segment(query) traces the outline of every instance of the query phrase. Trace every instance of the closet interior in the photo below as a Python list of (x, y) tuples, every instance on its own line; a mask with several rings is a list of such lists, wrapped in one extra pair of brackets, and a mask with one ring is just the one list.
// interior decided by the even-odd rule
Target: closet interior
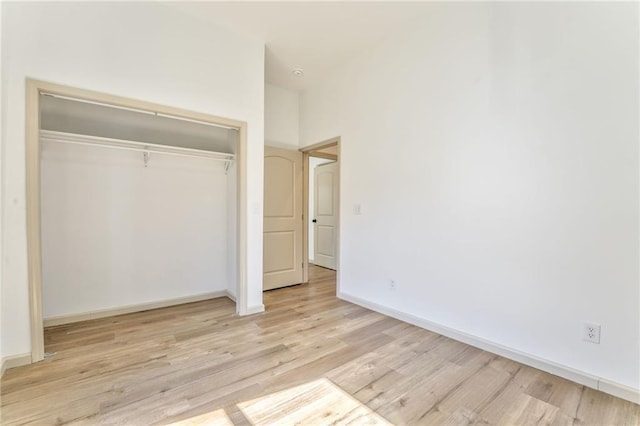
[(237, 201), (236, 157), (239, 137), (238, 130), (146, 111), (135, 110), (41, 93), (40, 103), (42, 286), (42, 306), (45, 325), (50, 325), (173, 304), (224, 296), (234, 298), (236, 293)]

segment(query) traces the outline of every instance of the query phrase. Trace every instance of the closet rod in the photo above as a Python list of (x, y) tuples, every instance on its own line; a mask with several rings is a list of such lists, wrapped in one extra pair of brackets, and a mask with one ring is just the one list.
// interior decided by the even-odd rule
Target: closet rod
[(41, 95), (60, 99), (67, 100), (112, 108), (124, 110), (151, 115), (188, 122), (231, 130), (238, 130), (238, 128), (194, 119), (167, 114), (154, 111), (134, 108), (127, 107), (111, 104), (71, 97), (45, 92), (40, 92)]
[(78, 135), (61, 132), (41, 130), (41, 140), (53, 142), (106, 148), (140, 152), (146, 154), (145, 159), (145, 166), (148, 159), (148, 154), (153, 153), (187, 157), (192, 157), (223, 161), (226, 163), (225, 170), (227, 170), (231, 162), (236, 156), (233, 154), (170, 146), (140, 142), (106, 138), (93, 136)]

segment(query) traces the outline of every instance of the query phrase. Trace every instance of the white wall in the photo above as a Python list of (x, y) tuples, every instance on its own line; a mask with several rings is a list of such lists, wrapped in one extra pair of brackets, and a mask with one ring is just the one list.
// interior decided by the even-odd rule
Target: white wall
[(280, 87), (270, 84), (265, 84), (265, 144), (271, 146), (297, 150), (299, 147), (299, 97), (298, 92)]
[[(377, 48), (357, 58), (301, 97), (301, 145), (341, 135), (341, 292), (627, 386), (640, 388), (640, 325), (639, 262), (638, 3), (467, 3), (436, 5), (430, 19), (387, 40)], [(582, 341), (582, 322), (586, 320), (602, 324), (602, 339), (599, 345)], [(355, 203), (362, 203), (362, 216), (352, 214)], [(395, 292), (389, 288), (391, 278), (397, 282)]]
[[(3, 328), (8, 321), (3, 317), (2, 303), (3, 283), (4, 262), (3, 237), (4, 222), (2, 213), (4, 202), (4, 177), (3, 173), (4, 169), (3, 165), (5, 156), (4, 153), (5, 129), (4, 123), (5, 121), (5, 98), (3, 95), (3, 87), (5, 87), (5, 71), (3, 57), (3, 48), (4, 39), (0, 36), (0, 368), (4, 355), (2, 342)], [(3, 22), (2, 14), (3, 9), (0, 3), (0, 35), (2, 34)]]
[(24, 142), (25, 78), (30, 77), (246, 121), (248, 125), (247, 182), (247, 204), (248, 262), (245, 272), (249, 286), (248, 302), (250, 307), (262, 305), (262, 198), (264, 126), (264, 46), (259, 43), (182, 14), (165, 5), (156, 3), (12, 3), (2, 2), (3, 103), (7, 106), (3, 120), (4, 129), (3, 222), (4, 257), (2, 290), (3, 346), (4, 356), (30, 352), (29, 315), (26, 251)]
[(223, 163), (204, 159), (153, 154), (146, 168), (140, 153), (85, 146), (67, 145), (43, 142), (41, 161), (42, 262), (43, 276), (43, 317), (47, 318), (92, 312), (106, 309), (226, 291), (227, 287), (227, 179)]
[[(313, 219), (315, 215), (315, 177), (314, 170), (316, 166), (333, 161), (332, 160), (314, 157), (309, 157), (309, 186), (308, 190), (309, 198), (309, 203), (308, 218)], [(314, 247), (315, 241), (314, 225), (311, 219), (309, 222), (308, 241), (308, 253), (309, 261), (313, 262), (315, 253)]]

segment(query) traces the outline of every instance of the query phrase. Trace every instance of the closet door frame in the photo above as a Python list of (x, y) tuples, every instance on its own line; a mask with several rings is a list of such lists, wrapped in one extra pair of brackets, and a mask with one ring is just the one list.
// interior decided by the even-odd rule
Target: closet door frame
[(160, 113), (183, 119), (199, 121), (238, 129), (239, 136), (236, 157), (236, 169), (238, 186), (237, 201), (237, 263), (236, 314), (241, 315), (249, 315), (247, 292), (247, 196), (247, 126), (246, 122), (138, 100), (27, 78), (26, 83), (26, 200), (27, 250), (31, 345), (31, 363), (44, 359), (44, 329), (42, 305), (41, 225), (40, 192), (40, 93), (45, 93), (115, 106)]

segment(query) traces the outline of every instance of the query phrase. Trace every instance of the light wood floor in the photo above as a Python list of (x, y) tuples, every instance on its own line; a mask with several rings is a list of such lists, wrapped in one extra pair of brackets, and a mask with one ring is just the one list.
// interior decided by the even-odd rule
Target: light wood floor
[(337, 299), (334, 272), (313, 267), (310, 284), (265, 292), (266, 313), (247, 317), (234, 317), (234, 303), (224, 298), (50, 328), (46, 329), (46, 351), (56, 355), (40, 363), (7, 371), (1, 381), (1, 424), (115, 424), (138, 425), (172, 422), (222, 424), (277, 423), (286, 424), (296, 418), (303, 424), (323, 424), (334, 422), (413, 424), (555, 424), (631, 425), (640, 423), (640, 406), (610, 396)]

